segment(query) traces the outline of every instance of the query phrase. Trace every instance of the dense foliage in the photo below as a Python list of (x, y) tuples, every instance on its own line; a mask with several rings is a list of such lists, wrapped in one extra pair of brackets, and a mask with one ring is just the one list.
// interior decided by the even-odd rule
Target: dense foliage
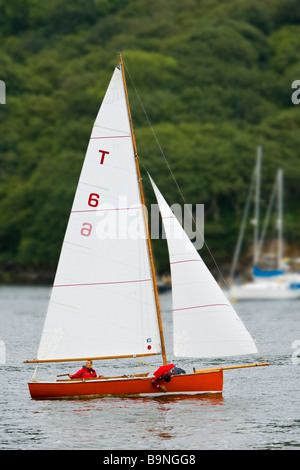
[[(7, 104), (0, 106), (0, 266), (3, 280), (10, 280), (17, 269), (53, 272), (56, 266), (69, 212), (92, 125), (114, 67), (118, 61), (117, 51), (121, 47), (126, 65), (128, 86), (143, 176), (148, 170), (171, 204), (182, 201), (166, 159), (187, 203), (205, 203), (205, 239), (219, 264), (230, 263), (255, 162), (257, 144), (263, 146), (262, 187), (262, 211), (267, 203), (278, 166), (283, 166), (285, 181), (285, 237), (288, 242), (298, 242), (300, 233), (298, 210), (300, 171), (299, 159), (300, 137), (300, 108), (291, 103), (291, 83), (300, 77), (300, 5), (298, 0), (229, 0), (222, 2), (215, 0), (171, 0), (167, 2), (140, 0), (50, 0), (46, 2), (35, 0), (0, 0), (0, 79), (6, 83)], [(161, 272), (166, 269), (168, 257), (160, 243), (155, 243), (156, 265)], [(155, 200), (144, 177), (147, 202)], [(149, 127), (139, 97), (153, 127)], [(251, 243), (252, 229), (248, 229), (248, 243)], [(209, 263), (213, 262), (203, 249), (203, 255)], [(153, 133), (163, 150), (162, 154)]]

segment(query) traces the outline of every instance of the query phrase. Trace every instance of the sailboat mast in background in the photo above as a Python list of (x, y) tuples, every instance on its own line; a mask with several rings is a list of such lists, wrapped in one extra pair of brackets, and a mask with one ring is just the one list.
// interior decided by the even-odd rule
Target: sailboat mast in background
[(261, 174), (261, 166), (262, 152), (262, 148), (260, 144), (257, 149), (257, 156), (256, 171), (256, 181), (255, 204), (255, 215), (253, 223), (254, 223), (254, 265), (256, 265), (258, 260), (259, 254), (259, 229), (260, 207), (260, 196)]

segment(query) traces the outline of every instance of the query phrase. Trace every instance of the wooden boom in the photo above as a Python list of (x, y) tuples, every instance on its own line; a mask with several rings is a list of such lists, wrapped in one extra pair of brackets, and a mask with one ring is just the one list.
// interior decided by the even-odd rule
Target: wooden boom
[(52, 359), (38, 360), (39, 359), (31, 360), (24, 360), (23, 363), (44, 363), (49, 362), (47, 363), (54, 362), (71, 362), (69, 361), (79, 362), (87, 360), (104, 360), (126, 358), (132, 358), (150, 356), (158, 355), (161, 353), (148, 353), (146, 354), (139, 354), (112, 356), (95, 357), (71, 358)]
[(247, 368), (252, 367), (267, 366), (270, 364), (268, 363), (255, 363), (253, 364), (248, 364), (232, 366), (221, 367), (217, 368), (209, 369), (195, 370), (197, 369), (193, 368), (194, 373), (198, 374), (199, 373), (204, 373), (213, 371), (226, 370), (230, 369)]

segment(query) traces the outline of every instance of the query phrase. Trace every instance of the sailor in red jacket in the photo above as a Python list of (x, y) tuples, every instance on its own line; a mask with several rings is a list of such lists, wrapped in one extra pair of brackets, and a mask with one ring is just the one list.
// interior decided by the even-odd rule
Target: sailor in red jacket
[(163, 379), (167, 382), (169, 382), (174, 372), (175, 366), (174, 364), (168, 364), (170, 365), (165, 365), (158, 368), (154, 373), (154, 379), (152, 380), (152, 384), (154, 387), (159, 389), (165, 392), (166, 390), (164, 386), (159, 385), (159, 381)]
[(88, 378), (97, 377), (97, 375), (95, 371), (92, 367), (93, 362), (91, 360), (87, 360), (86, 362), (86, 366), (83, 366), (78, 372), (73, 375), (69, 374), (69, 376), (71, 379), (78, 378)]

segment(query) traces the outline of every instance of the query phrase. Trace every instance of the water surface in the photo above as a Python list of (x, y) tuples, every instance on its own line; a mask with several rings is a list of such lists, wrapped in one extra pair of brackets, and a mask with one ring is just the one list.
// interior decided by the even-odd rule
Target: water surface
[[(6, 363), (0, 366), (1, 379), (0, 384), (0, 449), (48, 450), (61, 449), (143, 450), (274, 449), (300, 449), (300, 399), (299, 388), (300, 366), (295, 355), (295, 341), (300, 340), (299, 321), (300, 301), (254, 302), (239, 302), (236, 306), (237, 311), (258, 344), (261, 357), (229, 359), (220, 361), (208, 361), (174, 360), (175, 364), (190, 372), (194, 368), (268, 360), (270, 367), (224, 371), (224, 395), (188, 397), (134, 398), (107, 398), (82, 400), (35, 401), (30, 398), (27, 385), (32, 376), (35, 366), (31, 364), (23, 364), (24, 360), (33, 359), (37, 351), (51, 289), (44, 287), (15, 287), (1, 286), (0, 291), (0, 341), (4, 342), (6, 351)], [(141, 361), (99, 361), (94, 364), (97, 372), (119, 374), (129, 372), (144, 372), (161, 364), (157, 358), (146, 364)], [(169, 361), (173, 361), (171, 346), (171, 297), (169, 293), (161, 295), (161, 304), (166, 331), (167, 352)], [(60, 373), (74, 372), (81, 364), (72, 364), (39, 365), (38, 376), (55, 376)]]

